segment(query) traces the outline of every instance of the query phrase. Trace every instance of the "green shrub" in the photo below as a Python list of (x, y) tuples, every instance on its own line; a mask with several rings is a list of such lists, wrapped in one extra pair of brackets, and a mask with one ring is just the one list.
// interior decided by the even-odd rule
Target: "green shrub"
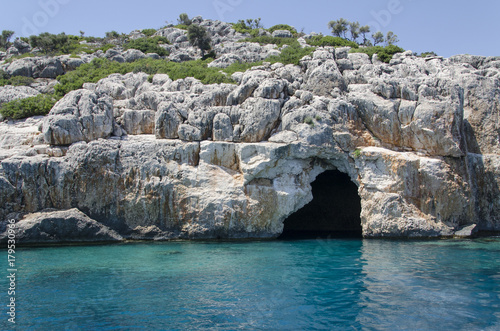
[(116, 31), (114, 30), (112, 31), (106, 32), (105, 34), (105, 38), (108, 39), (116, 39), (120, 38), (120, 34)]
[(9, 79), (9, 75), (4, 71), (0, 69), (0, 81), (7, 80)]
[(315, 125), (314, 120), (312, 117), (308, 116), (304, 118), (304, 123), (310, 125), (312, 127), (316, 126)]
[(107, 52), (108, 50), (113, 48), (117, 46), (116, 45), (108, 43), (104, 45), (95, 50), (95, 51), (100, 50), (104, 51), (102, 52)]
[(35, 81), (34, 79), (30, 77), (18, 76), (14, 76), (10, 77), (7, 73), (1, 70), (0, 71), (0, 86), (10, 85), (17, 86), (30, 86)]
[(310, 47), (306, 47), (302, 48), (296, 40), (294, 43), (282, 50), (281, 54), (278, 56), (272, 56), (266, 59), (272, 63), (276, 63), (278, 62), (286, 65), (289, 64), (293, 64), (298, 65), (303, 57), (312, 54), (315, 48)]
[(297, 42), (297, 38), (283, 38), (268, 36), (258, 36), (256, 37), (246, 38), (238, 41), (241, 42), (256, 42), (262, 45), (271, 44), (275, 44), (279, 47), (281, 47), (284, 45), (289, 45), (294, 43)]
[(286, 30), (290, 31), (295, 37), (298, 34), (296, 29), (289, 25), (283, 24), (277, 24), (279, 25), (275, 25), (268, 29), (269, 32), (272, 33), (275, 31), (280, 30)]
[(340, 37), (326, 36), (315, 36), (306, 41), (308, 44), (312, 46), (318, 46), (322, 47), (329, 46), (339, 47), (343, 47), (347, 46), (353, 48), (358, 48), (359, 46), (358, 44), (352, 41), (347, 40)]
[[(56, 35), (45, 32), (37, 36), (35, 35), (30, 36), (29, 39), (30, 45), (35, 48), (36, 47), (40, 49), (43, 53), (48, 54), (55, 54), (59, 52), (63, 53), (68, 54), (72, 52), (71, 48), (73, 48), (75, 44), (75, 39), (70, 39), (65, 33), (61, 33)], [(76, 44), (78, 44), (77, 40)]]
[(14, 100), (4, 104), (0, 108), (0, 113), (5, 117), (13, 119), (20, 119), (40, 115), (44, 115), (48, 114), (51, 109), (57, 101), (57, 98), (53, 95), (40, 94), (36, 96), (18, 100)]
[(361, 151), (360, 149), (356, 149), (353, 153), (353, 157), (356, 159), (360, 157), (361, 155)]
[[(43, 33), (37, 36), (30, 36), (29, 40), (28, 40), (32, 47), (37, 47), (41, 49), (42, 53), (50, 55), (73, 54), (77, 55), (83, 53), (91, 54), (100, 49), (105, 51), (116, 46), (112, 44), (107, 44), (103, 46), (84, 44), (86, 43), (80, 44), (80, 42), (85, 41), (89, 43), (104, 43), (104, 38), (86, 37), (70, 35), (66, 35), (63, 33), (56, 35), (48, 33)], [(33, 54), (27, 53), (22, 56), (33, 56)], [(21, 57), (14, 57), (17, 59)]]
[(35, 82), (35, 79), (31, 77), (17, 76), (12, 76), (9, 80), (10, 85), (17, 86), (29, 86)]
[(141, 30), (142, 33), (148, 37), (150, 37), (154, 35), (157, 31), (156, 29), (145, 29)]
[[(259, 32), (260, 28), (260, 19), (258, 20), (252, 20), (252, 24), (248, 25), (247, 24), (244, 20), (239, 20), (238, 23), (233, 23), (233, 29), (237, 32), (244, 34), (247, 33), (251, 35), (253, 37), (258, 37)], [(254, 21), (258, 21), (255, 24)], [(249, 21), (251, 20), (246, 20)]]
[(124, 45), (124, 49), (136, 49), (141, 51), (144, 53), (156, 53), (161, 56), (167, 56), (169, 55), (168, 51), (158, 45), (161, 43), (169, 44), (169, 40), (165, 37), (157, 36), (150, 38), (142, 38), (131, 40)]
[(363, 53), (368, 54), (370, 58), (375, 54), (378, 54), (379, 59), (385, 63), (389, 63), (392, 58), (394, 54), (404, 52), (404, 49), (394, 45), (390, 45), (385, 47), (379, 46), (366, 47), (364, 48), (351, 49), (350, 53)]
[(424, 58), (430, 56), (428, 57), (438, 56), (435, 52), (431, 51), (429, 52), (424, 52), (419, 55), (419, 56)]

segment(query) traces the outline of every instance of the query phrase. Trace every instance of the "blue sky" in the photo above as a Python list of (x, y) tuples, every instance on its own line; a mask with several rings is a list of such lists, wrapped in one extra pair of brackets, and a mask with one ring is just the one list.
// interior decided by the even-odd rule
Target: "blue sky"
[(316, 1), (276, 0), (187, 0), (178, 1), (158, 0), (111, 1), (101, 0), (1, 0), (0, 30), (8, 29), (16, 31), (17, 35), (24, 36), (42, 32), (78, 34), (81, 29), (89, 36), (102, 36), (108, 31), (114, 30), (127, 33), (135, 29), (160, 28), (168, 22), (175, 23), (179, 14), (185, 12), (191, 17), (200, 15), (205, 18), (218, 19), (228, 22), (235, 22), (239, 19), (254, 18), (260, 17), (265, 27), (281, 23), (289, 24), (307, 33), (314, 31), (329, 34), (327, 23), (340, 17), (378, 28), (383, 32), (392, 31), (398, 35), (401, 47), (417, 52), (432, 51), (446, 57), (456, 54), (470, 54), (490, 56), (500, 56), (500, 44), (498, 34), (500, 11), (500, 1), (484, 0), (466, 1), (454, 0), (320, 0)]

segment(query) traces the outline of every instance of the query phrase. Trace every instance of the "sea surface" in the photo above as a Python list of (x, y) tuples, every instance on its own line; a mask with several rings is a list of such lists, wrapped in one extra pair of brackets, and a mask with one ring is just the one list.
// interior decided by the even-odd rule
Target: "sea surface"
[[(469, 240), (405, 241), (346, 239), (287, 241), (141, 243), (95, 246), (73, 246), (17, 249), (16, 260), (18, 269), (16, 281), (16, 324), (14, 329), (6, 313), (2, 314), (1, 329), (30, 330), (500, 330), (500, 238)], [(1, 277), (3, 303), (7, 304), (8, 278)], [(7, 266), (7, 251), (1, 251), (4, 255)]]

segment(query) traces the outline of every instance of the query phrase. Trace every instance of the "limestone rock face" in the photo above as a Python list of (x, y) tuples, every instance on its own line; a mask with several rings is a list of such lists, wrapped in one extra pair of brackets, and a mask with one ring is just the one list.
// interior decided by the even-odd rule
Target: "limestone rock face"
[(99, 98), (96, 94), (86, 90), (77, 90), (69, 93), (54, 106), (44, 121), (42, 130), (46, 142), (52, 145), (69, 145), (75, 142), (82, 141), (91, 141), (96, 139), (109, 137), (113, 129), (113, 106), (110, 97), (103, 97)]
[(8, 85), (0, 87), (0, 107), (4, 103), (9, 102), (13, 100), (22, 99), (35, 96), (40, 93), (35, 89), (27, 86), (12, 86)]
[[(100, 242), (119, 241), (124, 240), (119, 234), (87, 216), (77, 209), (72, 209), (63, 211), (53, 211), (41, 212), (28, 215), (16, 223), (16, 239), (19, 244), (40, 243), (57, 243), (80, 242)], [(0, 234), (0, 241), (5, 242), (7, 239), (7, 233)]]
[(61, 61), (57, 58), (29, 57), (13, 61), (5, 70), (9, 75), (16, 76), (23, 76), (37, 78), (55, 78), (60, 75), (64, 73), (63, 67)]
[[(236, 84), (204, 85), (193, 77), (173, 81), (166, 73), (150, 77), (145, 73), (115, 74), (64, 96), (46, 118), (0, 124), (0, 217), (21, 213), (36, 213), (49, 208), (64, 210), (76, 208), (125, 238), (275, 238), (282, 232), (284, 220), (313, 199), (311, 184), (323, 171), (334, 170), (346, 173), (357, 186), (362, 209), (360, 216), (364, 237), (421, 237), (462, 236), (480, 231), (500, 231), (500, 68), (498, 58), (468, 56), (419, 58), (408, 52), (396, 54), (389, 64), (363, 54), (349, 53), (349, 48), (324, 47), (303, 58), (298, 66), (266, 63), (232, 75)], [(279, 51), (274, 46), (235, 42), (245, 36), (235, 32), (229, 24), (196, 18), (218, 42), (213, 45), (220, 57), (210, 65), (221, 68), (238, 61), (260, 61)], [(185, 31), (170, 26), (157, 32), (171, 40), (171, 57), (199, 56), (185, 41)], [(104, 56), (126, 62), (123, 51), (114, 49)]]

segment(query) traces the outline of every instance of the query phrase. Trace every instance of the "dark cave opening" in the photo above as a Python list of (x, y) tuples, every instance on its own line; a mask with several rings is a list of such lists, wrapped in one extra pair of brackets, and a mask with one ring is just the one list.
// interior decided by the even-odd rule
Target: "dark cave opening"
[(337, 170), (329, 170), (319, 175), (311, 185), (312, 187), (313, 200), (308, 204), (288, 217), (284, 222), (284, 229), (282, 234), (278, 239), (302, 239), (325, 238), (362, 238), (362, 231), (360, 215), (361, 213), (361, 200), (358, 194), (358, 188), (351, 180), (348, 175)]

